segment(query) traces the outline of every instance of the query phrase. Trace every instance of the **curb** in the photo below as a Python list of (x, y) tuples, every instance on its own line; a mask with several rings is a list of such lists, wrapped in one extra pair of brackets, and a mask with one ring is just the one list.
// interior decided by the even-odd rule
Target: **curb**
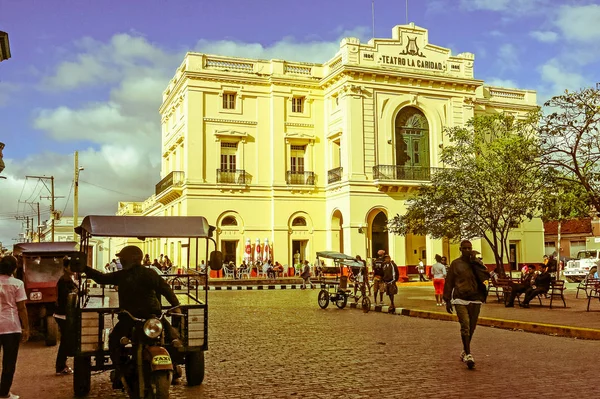
[[(478, 318), (478, 326), (492, 327), (511, 330), (521, 330), (526, 332), (579, 339), (600, 340), (600, 330), (588, 328), (539, 323), (484, 317)], [(450, 321), (458, 321), (457, 316), (453, 314), (404, 308), (398, 308), (391, 314), (435, 320)], [(372, 306), (371, 311), (387, 313), (384, 309), (389, 306)], [(350, 308), (356, 309), (360, 309), (356, 303), (350, 303)]]

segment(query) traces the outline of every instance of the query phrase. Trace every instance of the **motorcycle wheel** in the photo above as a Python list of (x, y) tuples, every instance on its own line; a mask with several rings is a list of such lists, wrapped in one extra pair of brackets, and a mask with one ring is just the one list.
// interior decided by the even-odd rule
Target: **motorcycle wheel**
[(57, 344), (58, 330), (58, 325), (56, 321), (53, 316), (46, 316), (46, 327), (45, 342), (46, 346), (54, 346)]
[(152, 373), (151, 377), (150, 386), (149, 399), (169, 399), (169, 390), (171, 383), (171, 372), (166, 370), (164, 371), (156, 371)]
[(329, 297), (329, 292), (324, 289), (319, 292), (318, 297), (318, 303), (320, 307), (320, 308), (325, 309), (328, 307), (330, 298)]
[(190, 352), (186, 353), (185, 360), (185, 368), (186, 378), (188, 386), (196, 386), (202, 384), (204, 377), (205, 372), (205, 368), (204, 351), (199, 351), (197, 352)]
[(74, 395), (78, 397), (85, 396), (89, 393), (91, 385), (91, 357), (77, 356), (74, 359), (74, 364), (73, 385)]

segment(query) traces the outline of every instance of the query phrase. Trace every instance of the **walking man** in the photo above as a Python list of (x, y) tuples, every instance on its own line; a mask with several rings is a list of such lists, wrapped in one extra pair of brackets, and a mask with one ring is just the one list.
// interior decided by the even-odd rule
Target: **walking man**
[(397, 267), (395, 263), (391, 259), (390, 255), (385, 255), (384, 259), (383, 268), (383, 273), (382, 280), (384, 283), (386, 292), (390, 299), (390, 304), (388, 310), (389, 313), (394, 313), (395, 311), (394, 297), (398, 292), (397, 282), (399, 278)]
[(426, 282), (427, 281), (425, 277), (425, 267), (424, 263), (420, 257), (418, 262), (417, 269), (419, 276), (419, 281), (424, 282)]
[(378, 306), (378, 302), (377, 300), (378, 292), (380, 299), (379, 303), (382, 307), (383, 303), (383, 297), (385, 290), (385, 284), (382, 279), (383, 275), (383, 265), (385, 252), (384, 250), (380, 250), (377, 252), (378, 256), (373, 264), (373, 284), (374, 302), (375, 306)]
[(481, 305), (486, 300), (487, 292), (483, 281), (489, 279), (489, 273), (484, 265), (474, 257), (471, 241), (463, 240), (460, 245), (461, 257), (457, 258), (451, 263), (445, 284), (443, 298), (446, 303), (446, 308), (448, 313), (452, 314), (454, 304), (460, 325), (460, 330), (463, 348), (460, 358), (471, 369), (475, 367), (475, 362), (471, 352), (470, 344), (476, 327)]

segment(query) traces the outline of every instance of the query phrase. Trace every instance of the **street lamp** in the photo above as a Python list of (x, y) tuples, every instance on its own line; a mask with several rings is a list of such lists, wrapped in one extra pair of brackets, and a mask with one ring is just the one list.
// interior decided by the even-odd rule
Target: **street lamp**
[[(5, 146), (5, 144), (1, 142), (0, 143), (0, 173), (4, 170), (5, 166), (5, 164), (3, 160), (3, 150)], [(0, 178), (5, 179), (7, 178), (3, 176), (0, 176)]]

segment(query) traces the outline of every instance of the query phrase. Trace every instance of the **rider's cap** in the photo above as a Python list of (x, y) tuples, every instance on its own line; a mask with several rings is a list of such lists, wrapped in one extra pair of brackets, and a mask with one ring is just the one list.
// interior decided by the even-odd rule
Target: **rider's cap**
[(116, 254), (117, 257), (137, 260), (138, 259), (141, 261), (143, 258), (143, 253), (141, 249), (139, 247), (129, 245), (131, 246), (126, 246), (120, 250), (120, 252)]

